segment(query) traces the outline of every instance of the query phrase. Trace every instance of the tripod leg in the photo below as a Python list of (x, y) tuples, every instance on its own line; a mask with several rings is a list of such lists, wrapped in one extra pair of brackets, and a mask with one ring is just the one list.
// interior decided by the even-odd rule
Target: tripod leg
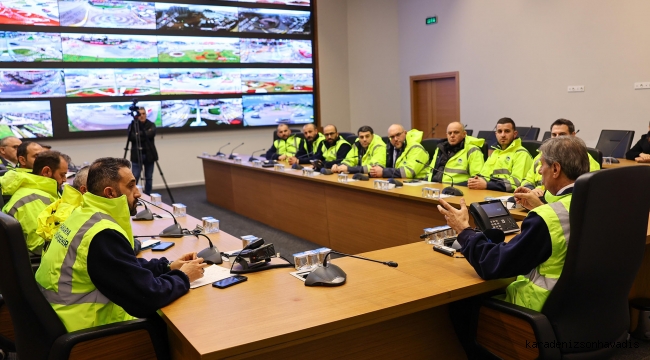
[(172, 202), (173, 203), (175, 203), (175, 201), (171, 192), (170, 188), (169, 188), (163, 173), (158, 161), (155, 161), (155, 162), (160, 174), (166, 189), (169, 195)]

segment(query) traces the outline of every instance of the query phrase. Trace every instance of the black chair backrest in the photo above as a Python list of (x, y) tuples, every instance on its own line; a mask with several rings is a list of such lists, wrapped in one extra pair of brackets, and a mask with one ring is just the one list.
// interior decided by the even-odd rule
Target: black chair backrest
[(347, 140), (350, 144), (354, 144), (356, 141), (358, 137), (357, 135), (351, 135), (346, 137), (345, 136), (346, 142)]
[(16, 337), (16, 348), (22, 359), (46, 359), (54, 341), (59, 337), (67, 333), (66, 329), (53, 309), (38, 288), (31, 266), (27, 248), (20, 224), (12, 217), (0, 212), (0, 274), (0, 288), (2, 288), (4, 300), (10, 312)]
[(481, 148), (481, 150), (484, 156), (484, 161), (488, 161), (487, 160), (489, 156), (488, 150), (489, 152), (489, 147), (486, 140)]
[(472, 136), (471, 135), (473, 134), (473, 130), (471, 129), (467, 129), (465, 130), (467, 134), (468, 135)]
[(421, 144), (428, 153), (429, 155), (429, 162), (431, 161), (435, 153), (437, 145), (447, 139), (433, 138), (429, 138), (431, 139), (422, 139)]
[(518, 136), (523, 140), (537, 140), (540, 130), (540, 128), (532, 127), (519, 127), (518, 130)]
[[(558, 342), (576, 341), (594, 344), (598, 342), (615, 341), (627, 335), (630, 319), (629, 315), (628, 298), (631, 288), (642, 262), (645, 251), (650, 207), (650, 191), (636, 192), (634, 196), (625, 197), (625, 209), (613, 210), (612, 204), (620, 203), (620, 192), (613, 189), (620, 188), (624, 178), (626, 189), (645, 189), (650, 182), (650, 167), (632, 166), (591, 172), (578, 178), (575, 184), (570, 212), (570, 238), (565, 263), (562, 274), (548, 298), (542, 310), (552, 325)], [(582, 349), (569, 347), (561, 352), (581, 352), (595, 349)]]
[(546, 133), (545, 131), (542, 138), (542, 142), (550, 138), (551, 138), (551, 133), (550, 131), (546, 131)]
[(541, 145), (543, 143), (542, 142), (534, 140), (522, 140), (522, 145), (530, 154), (533, 158), (537, 156), (537, 151)]
[(382, 139), (387, 146), (391, 145), (390, 144), (390, 140), (388, 136), (383, 136)]
[[(301, 130), (297, 129), (290, 129), (293, 135), (294, 134), (295, 134), (302, 138), (304, 138), (304, 136), (302, 134)], [(277, 129), (273, 131), (273, 141), (277, 140), (279, 139), (277, 135)]]
[(595, 148), (587, 148), (588, 152), (594, 160), (596, 160), (600, 165), (602, 169), (603, 158), (603, 155), (601, 151)]
[(497, 144), (497, 140), (496, 135), (494, 131), (478, 131), (477, 138), (485, 139), (488, 148), (496, 144)]
[(339, 136), (340, 136), (347, 141), (347, 137), (352, 136), (357, 136), (353, 133), (347, 132), (339, 132)]
[(625, 154), (630, 148), (635, 132), (630, 130), (629, 131), (621, 130), (602, 130), (596, 147), (598, 149), (602, 152), (605, 157), (625, 158)]

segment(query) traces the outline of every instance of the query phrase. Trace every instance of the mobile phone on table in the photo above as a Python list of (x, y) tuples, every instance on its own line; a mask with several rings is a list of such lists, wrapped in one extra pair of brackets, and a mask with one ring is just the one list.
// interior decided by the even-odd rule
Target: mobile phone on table
[(160, 242), (159, 244), (153, 247), (152, 246), (152, 251), (164, 251), (175, 245), (175, 243), (173, 242)]
[(236, 276), (232, 276), (215, 282), (211, 285), (214, 287), (222, 289), (235, 285), (239, 283), (247, 281), (247, 276), (237, 275)]

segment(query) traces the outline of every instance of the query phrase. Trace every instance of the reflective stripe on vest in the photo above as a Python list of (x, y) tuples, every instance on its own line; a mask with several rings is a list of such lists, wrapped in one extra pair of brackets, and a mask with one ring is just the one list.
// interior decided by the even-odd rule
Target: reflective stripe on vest
[(61, 271), (58, 283), (58, 293), (52, 290), (48, 290), (39, 285), (41, 291), (50, 304), (69, 305), (91, 303), (107, 304), (111, 301), (103, 295), (97, 288), (89, 293), (72, 293), (72, 280), (73, 266), (76, 262), (77, 250), (81, 243), (86, 233), (97, 223), (102, 220), (107, 220), (117, 224), (113, 218), (103, 213), (97, 212), (90, 217), (79, 229), (73, 238), (67, 251), (61, 267)]
[(51, 204), (51, 200), (47, 197), (37, 194), (31, 194), (20, 199), (15, 203), (14, 204), (7, 214), (13, 217), (20, 207), (24, 206), (28, 203), (38, 200), (41, 200), (46, 206)]
[(444, 172), (449, 173), (460, 174), (469, 175), (469, 172), (466, 170), (461, 169), (457, 169), (449, 168), (445, 167)]

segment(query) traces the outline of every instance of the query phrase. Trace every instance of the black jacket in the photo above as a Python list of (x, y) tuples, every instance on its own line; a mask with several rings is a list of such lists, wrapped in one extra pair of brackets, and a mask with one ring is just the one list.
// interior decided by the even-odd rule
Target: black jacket
[(638, 157), (641, 153), (650, 154), (650, 132), (647, 134), (643, 135), (639, 141), (626, 153), (626, 159), (633, 160)]
[[(145, 157), (145, 162), (153, 162), (158, 160), (158, 156), (154, 140), (156, 133), (156, 125), (147, 119), (144, 123), (139, 123), (140, 133), (140, 140), (143, 154)], [(136, 130), (134, 126), (132, 126), (131, 131), (129, 135), (129, 139), (131, 143), (131, 155), (130, 160), (133, 162), (138, 163), (139, 161), (137, 153), (136, 138)]]

